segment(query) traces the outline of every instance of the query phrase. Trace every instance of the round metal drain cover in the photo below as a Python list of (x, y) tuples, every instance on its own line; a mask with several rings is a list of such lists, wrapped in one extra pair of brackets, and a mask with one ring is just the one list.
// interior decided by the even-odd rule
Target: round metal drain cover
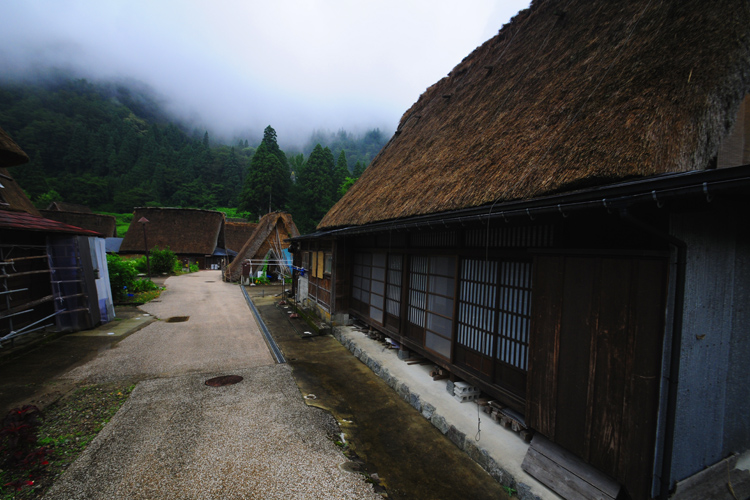
[(213, 283), (216, 281), (208, 280), (210, 281), (205, 281), (205, 283)]
[(243, 376), (233, 375), (226, 375), (222, 376), (216, 377), (206, 380), (205, 383), (206, 385), (214, 387), (219, 387), (223, 386), (236, 384), (243, 380)]
[(174, 316), (176, 317), (171, 317), (167, 319), (166, 320), (167, 323), (173, 323), (184, 322), (188, 321), (189, 317), (190, 316)]

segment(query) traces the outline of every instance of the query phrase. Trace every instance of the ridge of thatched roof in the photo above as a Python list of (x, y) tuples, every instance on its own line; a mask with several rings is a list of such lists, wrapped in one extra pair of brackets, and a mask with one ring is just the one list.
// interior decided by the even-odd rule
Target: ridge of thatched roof
[(249, 240), (258, 225), (257, 223), (231, 221), (227, 220), (225, 224), (225, 238), (226, 248), (236, 252), (243, 247), (245, 243)]
[(242, 268), (242, 262), (247, 259), (258, 259), (263, 258), (268, 250), (271, 246), (270, 239), (274, 245), (278, 245), (283, 249), (288, 248), (290, 244), (284, 240), (290, 238), (299, 236), (299, 232), (292, 218), (291, 214), (283, 212), (273, 212), (263, 216), (260, 220), (251, 236), (242, 247), (233, 261), (228, 267), (229, 280), (235, 281), (239, 279)]
[(56, 201), (51, 203), (46, 209), (48, 211), (61, 211), (66, 212), (89, 213), (93, 213), (91, 209), (84, 205), (65, 202), (60, 201)]
[(149, 249), (156, 247), (163, 249), (167, 247), (178, 255), (212, 255), (217, 246), (224, 248), (224, 216), (223, 212), (195, 209), (171, 208), (135, 208), (131, 225), (125, 235), (119, 253), (144, 253), (144, 242), (143, 227), (138, 222), (143, 216), (149, 221), (146, 225), (146, 236)]
[(495, 36), (472, 52), (447, 76), (426, 90), (403, 116), (397, 131), (357, 182), (320, 222), (319, 229), (347, 226), (519, 200), (656, 174), (706, 169), (731, 127), (743, 96), (750, 90), (750, 5), (742, 0), (655, 2), (644, 0), (613, 2), (535, 0)]
[(92, 230), (103, 235), (105, 237), (116, 237), (116, 220), (114, 216), (100, 214), (52, 210), (40, 210), (41, 215), (46, 218), (70, 225)]
[(41, 216), (39, 212), (33, 204), (20, 186), (10, 174), (8, 170), (4, 168), (0, 168), (0, 184), (3, 188), (0, 188), (0, 210), (24, 212), (37, 216)]
[(0, 167), (5, 168), (27, 163), (30, 159), (26, 154), (12, 139), (1, 127), (0, 129)]

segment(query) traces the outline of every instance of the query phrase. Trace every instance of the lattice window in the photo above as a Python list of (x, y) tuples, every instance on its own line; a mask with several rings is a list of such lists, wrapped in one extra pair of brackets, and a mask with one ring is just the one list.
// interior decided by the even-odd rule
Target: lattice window
[(411, 261), (410, 286), (409, 293), (409, 306), (408, 313), (410, 322), (421, 327), (425, 327), (425, 317), (426, 301), (427, 283), (428, 257), (413, 257)]
[(368, 253), (358, 253), (354, 255), (354, 260), (352, 284), (352, 297), (356, 300), (368, 305), (370, 301), (370, 287), (372, 260), (372, 255)]
[(553, 245), (553, 232), (552, 227), (548, 225), (530, 226), (516, 226), (496, 227), (487, 229), (486, 224), (485, 227), (473, 229), (466, 232), (466, 245), (472, 247), (509, 248), (530, 248), (549, 247)]
[(495, 309), (498, 277), (498, 262), (466, 259), (462, 262), (460, 289), (457, 341), (460, 345), (466, 346), (487, 356), (492, 356), (494, 335), (496, 328), (496, 313)]
[(412, 245), (420, 247), (427, 247), (431, 248), (440, 247), (452, 247), (456, 246), (457, 240), (457, 236), (455, 231), (440, 231), (438, 232), (417, 232), (412, 235)]
[(499, 316), (498, 333), (498, 346), (496, 355), (498, 359), (523, 370), (527, 370), (531, 306), (531, 284), (532, 278), (531, 271), (532, 265), (528, 262), (501, 262), (500, 267), (500, 277), (498, 290), (499, 296), (498, 312)]
[(369, 301), (370, 307), (370, 318), (382, 324), (383, 322), (383, 316), (385, 289), (386, 269), (386, 253), (377, 253), (372, 255), (372, 260)]
[(390, 255), (388, 259), (388, 274), (387, 287), (386, 310), (389, 314), (398, 317), (400, 314), (401, 286), (403, 259), (401, 255)]

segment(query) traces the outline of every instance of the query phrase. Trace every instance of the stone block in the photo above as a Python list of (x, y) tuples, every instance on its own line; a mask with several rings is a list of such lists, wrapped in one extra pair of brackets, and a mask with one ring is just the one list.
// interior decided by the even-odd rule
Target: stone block
[(443, 417), (437, 413), (433, 413), (432, 417), (430, 419), (431, 423), (442, 433), (445, 434), (449, 431), (449, 426)]
[(446, 436), (460, 449), (463, 451), (466, 439), (466, 435), (462, 432), (458, 430), (455, 426), (451, 425), (447, 431)]
[(421, 412), (421, 408), (422, 404), (421, 403), (420, 397), (419, 395), (415, 393), (411, 393), (409, 402), (417, 411)]
[(421, 412), (424, 417), (429, 420), (430, 420), (435, 411), (435, 407), (432, 405), (428, 403), (423, 403)]

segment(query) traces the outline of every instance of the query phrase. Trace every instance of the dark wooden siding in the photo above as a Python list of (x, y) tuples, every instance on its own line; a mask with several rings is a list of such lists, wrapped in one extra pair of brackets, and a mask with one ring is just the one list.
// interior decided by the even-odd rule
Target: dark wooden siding
[(634, 498), (649, 498), (651, 469), (656, 423), (666, 280), (666, 261), (654, 258), (575, 256), (539, 256), (534, 261), (535, 270), (526, 418), (528, 424), (557, 443), (621, 482)]

